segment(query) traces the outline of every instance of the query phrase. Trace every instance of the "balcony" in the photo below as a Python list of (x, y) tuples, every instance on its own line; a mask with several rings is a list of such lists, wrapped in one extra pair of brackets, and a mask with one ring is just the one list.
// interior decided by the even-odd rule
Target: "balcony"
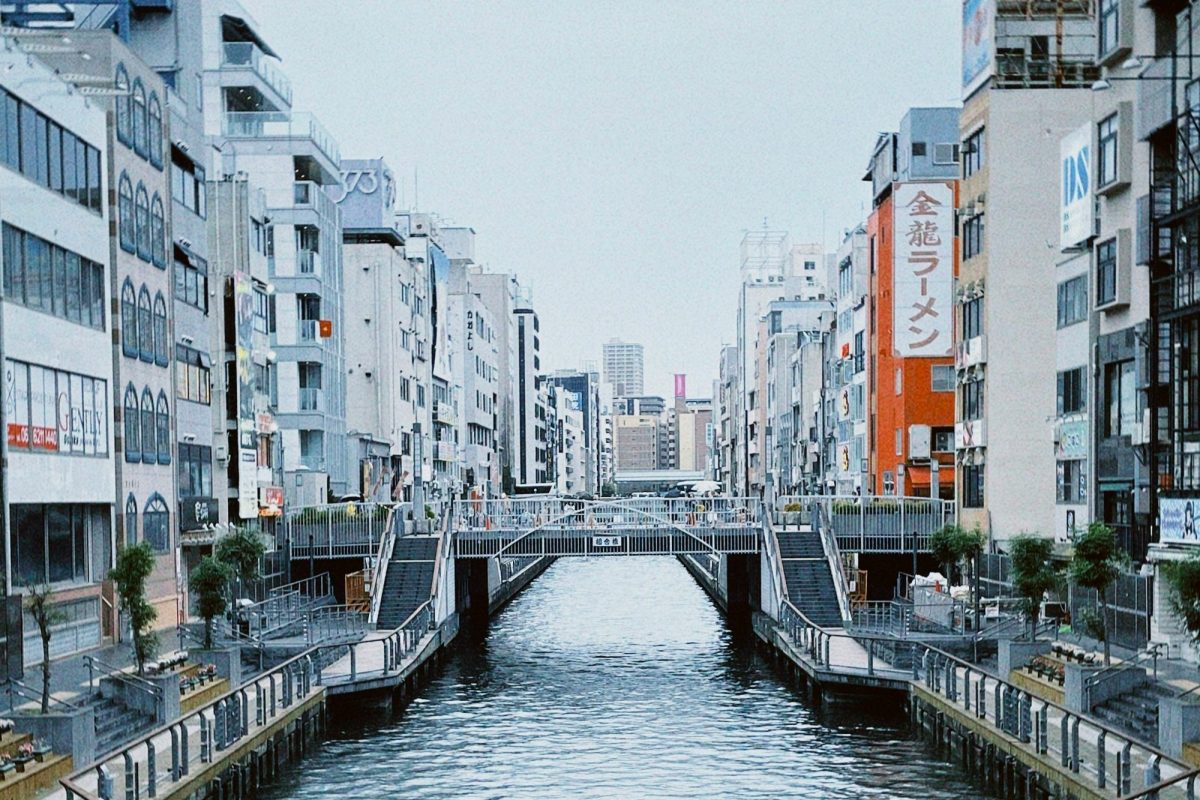
[(252, 42), (228, 42), (223, 45), (223, 67), (249, 69), (263, 81), (290, 107), (292, 100), (292, 88), (289, 80), (269, 57)]
[(326, 409), (322, 390), (318, 388), (301, 388), (299, 391), (299, 407), (301, 411), (309, 411), (322, 412)]
[(296, 263), (297, 265), (297, 271), (301, 274), (320, 275), (320, 256), (318, 252), (314, 251), (301, 249), (297, 251)]
[(317, 341), (319, 332), (319, 320), (299, 320), (299, 339), (302, 341)]
[(340, 165), (340, 152), (337, 142), (312, 113), (270, 112), (225, 112), (223, 119), (223, 135), (232, 139), (261, 139), (274, 138), (311, 140), (319, 151), (335, 165)]

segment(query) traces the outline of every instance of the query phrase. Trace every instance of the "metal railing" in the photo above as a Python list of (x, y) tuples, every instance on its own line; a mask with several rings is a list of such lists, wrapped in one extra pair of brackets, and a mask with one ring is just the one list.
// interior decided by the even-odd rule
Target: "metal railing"
[(305, 320), (299, 320), (298, 332), (300, 341), (314, 341), (318, 339), (319, 324), (319, 320)]
[(784, 602), (790, 599), (782, 563), (782, 555), (778, 540), (768, 515), (763, 515), (762, 521), (763, 555), (769, 563), (773, 589), (778, 602), (779, 609), (782, 610)]
[[(15, 710), (16, 704), (14, 700), (14, 695), (22, 697), (26, 700), (32, 700), (40, 705), (42, 695), (41, 690), (31, 687), (15, 678), (10, 678), (4, 682), (4, 688), (9, 698), (9, 710)], [(53, 706), (58, 706), (68, 711), (78, 710), (79, 706), (71, 702), (55, 697), (52, 692), (49, 696), (49, 703)]]
[(273, 595), (262, 601), (236, 609), (236, 616), (239, 622), (245, 621), (247, 634), (250, 638), (261, 640), (288, 632), (304, 622), (313, 603), (312, 599), (294, 589)]
[(305, 559), (311, 556), (333, 558), (361, 558), (377, 554), (379, 536), (390, 520), (392, 504), (370, 503), (342, 503), (294, 508), (285, 512), (284, 521), (293, 559)]
[(299, 388), (299, 410), (304, 411), (323, 411), (325, 405), (322, 390), (317, 388)]
[(840, 550), (850, 552), (896, 552), (929, 551), (929, 536), (957, 518), (954, 501), (918, 497), (811, 495), (777, 497), (776, 508), (781, 509), (790, 503), (797, 503), (806, 508), (820, 507), (830, 521)]
[(1152, 664), (1153, 679), (1157, 680), (1157, 667), (1159, 658), (1167, 648), (1167, 643), (1153, 643), (1147, 650), (1136, 654), (1133, 659), (1109, 665), (1096, 672), (1086, 676), (1083, 683), (1084, 708), (1090, 711), (1093, 707), (1093, 698), (1096, 688), (1132, 670), (1144, 670), (1147, 662)]
[(332, 579), (329, 572), (323, 572), (315, 575), (300, 579), (269, 590), (268, 598), (286, 595), (294, 592), (313, 601), (333, 597)]
[(246, 67), (251, 69), (265, 82), (290, 106), (292, 100), (292, 88), (289, 80), (277, 66), (253, 43), (245, 42), (228, 42), (223, 45), (223, 66)]
[(411, 504), (393, 506), (390, 511), (388, 520), (380, 532), (378, 545), (375, 552), (371, 580), (371, 586), (368, 621), (372, 625), (377, 623), (387, 577), (388, 567), (394, 547), (397, 526), (401, 525), (406, 509), (411, 508)]
[(819, 535), (833, 581), (840, 614), (844, 624), (851, 620), (851, 610), (849, 604), (849, 587), (846, 579), (841, 556), (833, 530), (828, 508), (820, 504), (814, 504), (811, 519)]
[(132, 690), (148, 697), (156, 710), (156, 716), (161, 716), (163, 709), (163, 698), (161, 688), (148, 680), (102, 660), (91, 654), (84, 654), (83, 660), (88, 670), (88, 685), (90, 694), (94, 694), (96, 690), (96, 676), (122, 682)]
[(294, 138), (311, 140), (323, 154), (336, 164), (341, 164), (340, 151), (337, 143), (315, 116), (310, 113), (281, 111), (273, 112), (227, 112), (223, 116), (223, 135), (230, 138)]
[[(897, 600), (884, 601), (868, 601), (852, 610), (850, 630), (854, 632), (866, 632), (893, 635), (904, 640), (912, 634), (926, 633), (966, 635), (967, 604), (958, 600), (951, 600), (947, 603), (927, 604), (913, 603)], [(948, 604), (950, 625), (941, 624), (935, 620), (946, 613)]]
[(370, 629), (369, 614), (358, 607), (340, 604), (309, 609), (306, 622), (306, 639), (310, 646), (334, 640), (358, 639)]
[(760, 501), (755, 498), (631, 498), (596, 500), (544, 498), (514, 498), (458, 501), (454, 507), (454, 526), (457, 531), (514, 529), (520, 530), (544, 526), (552, 521), (568, 521), (573, 526), (594, 526), (616, 525), (654, 527), (666, 524), (712, 527), (729, 526), (744, 527), (757, 525), (760, 517)]

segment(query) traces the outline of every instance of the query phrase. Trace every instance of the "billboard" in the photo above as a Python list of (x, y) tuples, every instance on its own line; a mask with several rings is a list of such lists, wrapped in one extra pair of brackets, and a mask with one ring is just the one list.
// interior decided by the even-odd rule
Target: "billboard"
[(254, 298), (252, 280), (247, 273), (235, 271), (233, 276), (234, 286), (233, 296), (235, 321), (235, 357), (237, 390), (238, 470), (238, 514), (241, 519), (257, 518), (258, 514), (257, 475), (257, 448), (256, 417), (254, 409), (254, 369), (252, 359), (254, 312)]
[(109, 451), (108, 440), (109, 408), (107, 380), (8, 359), (4, 365), (4, 411), (7, 445), (13, 449), (73, 455), (107, 456)]
[(1085, 242), (1092, 236), (1094, 228), (1093, 218), (1094, 208), (1091, 178), (1091, 123), (1086, 123), (1060, 141), (1060, 248), (1067, 251)]
[(897, 183), (894, 190), (895, 250), (893, 269), (893, 353), (900, 357), (943, 357), (954, 355), (953, 331), (954, 291), (954, 193), (951, 185), (943, 182)]
[(1200, 496), (1194, 497), (1171, 498), (1159, 497), (1160, 542), (1168, 543), (1200, 544), (1197, 528), (1196, 514), (1200, 509)]
[(993, 36), (994, 8), (994, 0), (964, 0), (963, 5), (962, 30), (962, 75), (963, 97), (968, 97), (992, 75), (994, 70)]
[(674, 398), (686, 398), (686, 374), (674, 374)]

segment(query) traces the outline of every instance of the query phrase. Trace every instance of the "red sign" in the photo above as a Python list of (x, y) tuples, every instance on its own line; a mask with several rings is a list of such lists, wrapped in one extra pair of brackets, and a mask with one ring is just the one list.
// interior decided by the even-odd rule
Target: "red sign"
[(8, 445), (25, 449), (29, 449), (29, 426), (19, 424), (9, 423), (7, 427), (7, 441)]
[(321, 338), (331, 338), (333, 334), (333, 329), (332, 320), (321, 319), (323, 320), (319, 320), (319, 334)]
[(850, 343), (843, 343), (841, 346), (841, 358), (848, 358), (850, 355)]
[(260, 516), (264, 517), (277, 516), (281, 515), (284, 501), (284, 491), (282, 487), (274, 486), (269, 486), (265, 487), (260, 487)]

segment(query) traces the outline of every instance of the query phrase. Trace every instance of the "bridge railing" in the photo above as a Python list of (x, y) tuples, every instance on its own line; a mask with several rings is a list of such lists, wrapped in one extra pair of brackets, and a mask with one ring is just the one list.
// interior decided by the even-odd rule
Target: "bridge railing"
[(847, 552), (896, 552), (929, 551), (929, 537), (936, 531), (957, 519), (954, 501), (923, 497), (809, 495), (781, 496), (776, 502), (776, 510), (780, 511), (790, 503), (797, 503), (806, 509), (814, 506), (819, 507), (829, 520), (840, 549)]
[(348, 502), (300, 507), (287, 511), (284, 520), (293, 559), (322, 558), (360, 558), (374, 555), (380, 535), (388, 523), (392, 504)]
[(454, 508), (454, 522), (456, 530), (523, 530), (550, 525), (562, 527), (602, 527), (606, 526), (651, 527), (664, 523), (688, 526), (721, 527), (738, 527), (757, 526), (761, 516), (761, 502), (756, 498), (705, 497), (701, 498), (620, 498), (597, 500), (540, 497), (536, 498), (515, 498), (459, 501)]

